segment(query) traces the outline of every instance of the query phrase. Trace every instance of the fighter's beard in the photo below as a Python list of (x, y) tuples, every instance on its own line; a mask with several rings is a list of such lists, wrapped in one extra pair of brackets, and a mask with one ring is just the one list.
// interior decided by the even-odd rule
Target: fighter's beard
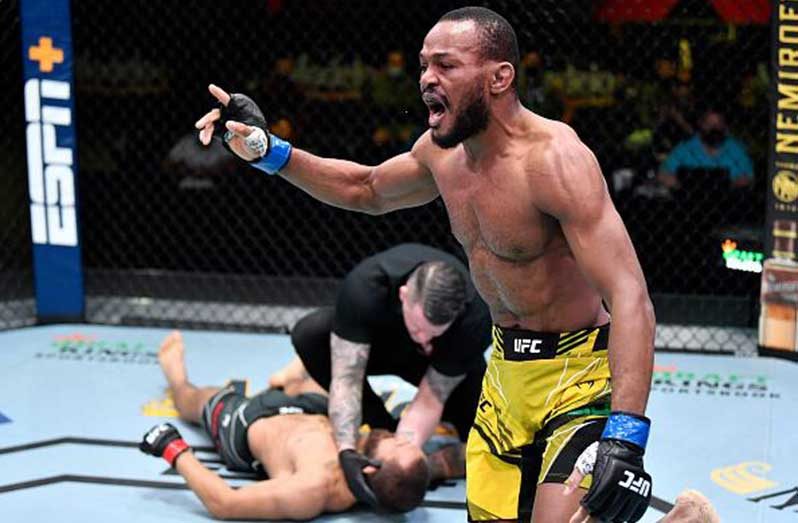
[(453, 148), (463, 141), (479, 133), (487, 128), (489, 117), (487, 103), (481, 89), (481, 86), (477, 86), (472, 102), (468, 104), (464, 110), (456, 115), (454, 115), (455, 119), (452, 129), (447, 134), (436, 134), (434, 129), (431, 135), (432, 140), (436, 145), (444, 149)]

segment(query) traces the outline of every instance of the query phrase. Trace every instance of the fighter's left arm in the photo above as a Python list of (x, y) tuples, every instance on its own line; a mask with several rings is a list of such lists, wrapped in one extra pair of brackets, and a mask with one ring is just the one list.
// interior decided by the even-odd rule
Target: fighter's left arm
[(185, 452), (176, 459), (175, 467), (214, 518), (221, 519), (281, 519), (304, 520), (314, 518), (323, 512), (328, 500), (327, 477), (321, 465), (316, 473), (293, 474), (246, 485), (236, 489), (232, 488), (219, 476), (207, 468), (190, 452)]
[(319, 462), (312, 469), (268, 480), (259, 482), (236, 489), (232, 488), (218, 475), (206, 467), (196, 458), (176, 427), (168, 422), (153, 427), (145, 433), (138, 448), (146, 454), (162, 458), (185, 479), (189, 487), (200, 499), (211, 515), (218, 519), (309, 519), (319, 515), (326, 507), (343, 511), (354, 503), (354, 498), (338, 498), (335, 503), (331, 503), (329, 488), (338, 469), (337, 460), (331, 460), (326, 463)]
[[(653, 366), (654, 314), (644, 278), (632, 244), (624, 225), (611, 200), (597, 161), (591, 151), (573, 134), (556, 141), (546, 159), (545, 172), (534, 187), (539, 190), (535, 196), (539, 208), (559, 221), (571, 251), (580, 270), (599, 293), (612, 313), (608, 355), (613, 381), (612, 410), (597, 447), (591, 487), (581, 501), (581, 506), (571, 519), (571, 523), (587, 520), (588, 514), (602, 521), (638, 521), (646, 511), (651, 495), (651, 477), (644, 469), (643, 460), (650, 424), (644, 414), (649, 394)], [(565, 493), (576, 486), (569, 484)]]
[(559, 221), (571, 251), (580, 269), (604, 300), (612, 315), (609, 344), (609, 359), (613, 381), (612, 410), (640, 415), (644, 414), (650, 389), (653, 364), (655, 319), (645, 280), (633, 246), (622, 220), (612, 202), (598, 162), (590, 150), (574, 136), (573, 140), (564, 140), (553, 148), (546, 158), (546, 173), (533, 175), (536, 206)]
[(466, 375), (448, 376), (437, 371), (430, 365), (418, 388), (416, 395), (401, 416), (396, 433), (406, 438), (420, 448), (431, 436), (440, 421), (446, 401), (456, 386), (464, 379)]

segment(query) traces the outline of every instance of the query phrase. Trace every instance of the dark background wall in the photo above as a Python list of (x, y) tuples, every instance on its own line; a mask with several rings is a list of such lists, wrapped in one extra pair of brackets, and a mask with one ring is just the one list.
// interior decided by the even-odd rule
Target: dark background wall
[[(417, 54), (425, 33), (443, 13), (466, 2), (286, 0), (244, 1), (228, 7), (216, 2), (124, 2), (75, 0), (73, 6), (81, 227), (87, 294), (312, 305), (331, 299), (330, 288), (311, 290), (275, 282), (337, 279), (365, 256), (402, 241), (426, 242), (460, 254), (441, 202), (380, 217), (360, 215), (322, 205), (280, 179), (247, 168), (218, 147), (201, 149), (194, 138), (193, 122), (212, 106), (207, 83), (252, 95), (264, 109), (274, 132), (315, 153), (374, 163), (408, 149), (425, 128), (426, 111), (417, 92)], [(726, 269), (721, 256), (721, 241), (732, 237), (741, 249), (760, 250), (764, 205), (769, 26), (753, 23), (728, 24), (708, 0), (677, 1), (659, 21), (608, 21), (607, 4), (631, 5), (635, 2), (501, 1), (481, 2), (503, 14), (516, 28), (522, 53), (521, 96), (525, 104), (543, 115), (567, 120), (596, 153), (616, 203), (628, 226), (662, 319), (679, 323), (755, 325), (759, 275)], [(691, 123), (706, 104), (724, 110), (732, 132), (746, 147), (754, 163), (754, 183), (743, 191), (703, 188), (699, 195), (667, 194), (655, 181), (660, 162), (687, 133), (669, 128), (669, 108), (676, 106)], [(0, 113), (8, 132), (1, 137), (0, 230), (11, 247), (0, 252), (0, 274), (30, 268), (25, 198), (24, 141), (16, 4), (0, 3), (2, 21), (3, 99), (12, 110)], [(27, 284), (3, 285), (0, 293), (31, 292)], [(635, 18), (616, 9), (608, 18)]]

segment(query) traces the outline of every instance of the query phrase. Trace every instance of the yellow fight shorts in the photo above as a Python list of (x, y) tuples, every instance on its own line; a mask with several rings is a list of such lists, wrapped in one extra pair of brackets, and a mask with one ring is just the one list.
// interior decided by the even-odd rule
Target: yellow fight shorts
[[(607, 352), (609, 329), (608, 325), (564, 333), (544, 333), (494, 326), (492, 352), (482, 384), (482, 391), (467, 445), (467, 506), (470, 521), (487, 521), (499, 519), (530, 521), (537, 484), (547, 482), (564, 483), (582, 451), (591, 443), (600, 439), (610, 408), (611, 381)], [(589, 488), (592, 477), (588, 476), (580, 485)]]

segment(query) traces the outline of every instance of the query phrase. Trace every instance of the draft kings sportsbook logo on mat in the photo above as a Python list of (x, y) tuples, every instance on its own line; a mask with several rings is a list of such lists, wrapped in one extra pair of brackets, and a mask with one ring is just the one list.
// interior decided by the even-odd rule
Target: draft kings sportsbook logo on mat
[(47, 349), (35, 353), (36, 358), (91, 363), (134, 364), (141, 365), (158, 364), (156, 348), (140, 341), (100, 340), (96, 336), (78, 333), (55, 336)]
[(771, 380), (765, 375), (760, 373), (744, 374), (725, 371), (711, 372), (696, 372), (674, 365), (655, 365), (651, 391), (666, 394), (682, 394), (740, 398), (781, 399), (780, 391), (773, 391)]
[[(779, 511), (786, 514), (792, 513), (798, 522), (798, 486), (793, 482), (782, 483), (769, 476), (774, 468), (770, 463), (755, 461), (748, 461), (722, 467), (712, 470), (710, 476), (713, 482), (728, 492), (735, 494), (748, 502), (760, 504)], [(782, 467), (781, 472), (785, 472)]]

